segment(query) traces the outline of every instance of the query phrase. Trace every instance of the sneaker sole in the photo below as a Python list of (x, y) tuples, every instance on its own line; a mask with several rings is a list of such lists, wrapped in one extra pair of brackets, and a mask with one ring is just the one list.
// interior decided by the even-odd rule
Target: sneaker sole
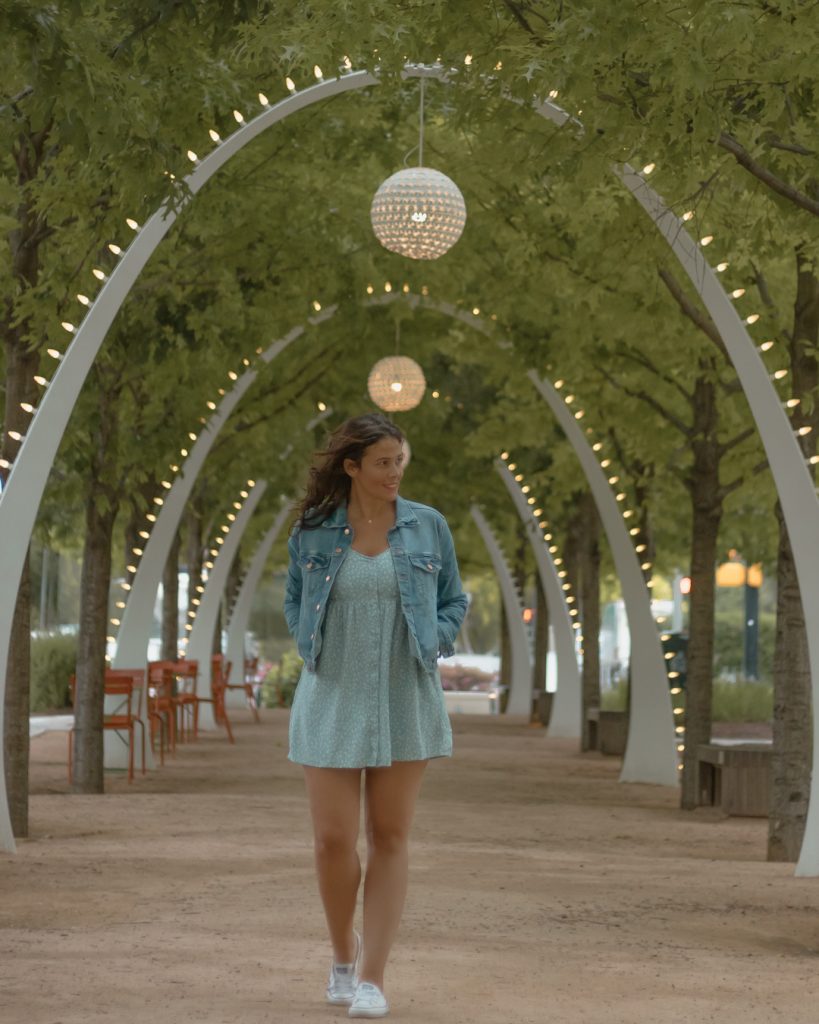
[(351, 1005), (354, 997), (351, 994), (350, 996), (334, 997), (327, 993), (326, 998), (327, 1003), (334, 1005)]
[(378, 1009), (361, 1009), (351, 1010), (348, 1014), (349, 1017), (354, 1018), (379, 1018), (387, 1016), (389, 1012), (389, 1007)]

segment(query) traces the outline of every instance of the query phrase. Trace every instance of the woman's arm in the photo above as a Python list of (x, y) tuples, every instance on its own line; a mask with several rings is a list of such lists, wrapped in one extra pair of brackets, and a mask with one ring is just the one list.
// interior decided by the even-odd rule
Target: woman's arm
[(465, 616), (468, 605), (468, 599), (462, 588), (454, 546), (450, 530), (445, 520), (441, 519), (439, 523), (439, 536), (442, 565), (438, 578), (437, 605), (438, 638), (441, 657), (448, 657), (454, 653), (454, 642)]
[(293, 637), (297, 635), (301, 601), (302, 583), (302, 576), (298, 561), (299, 548), (298, 529), (295, 529), (288, 540), (289, 561), (284, 604), (284, 614), (286, 619), (288, 630)]

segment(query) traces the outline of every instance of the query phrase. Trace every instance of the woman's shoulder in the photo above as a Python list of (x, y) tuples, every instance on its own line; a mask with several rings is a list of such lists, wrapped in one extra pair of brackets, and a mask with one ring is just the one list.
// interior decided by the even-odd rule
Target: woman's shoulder
[(441, 522), (446, 523), (446, 519), (443, 513), (432, 506), (419, 502), (407, 499), (403, 499), (410, 508), (414, 514), (420, 518), (432, 519)]

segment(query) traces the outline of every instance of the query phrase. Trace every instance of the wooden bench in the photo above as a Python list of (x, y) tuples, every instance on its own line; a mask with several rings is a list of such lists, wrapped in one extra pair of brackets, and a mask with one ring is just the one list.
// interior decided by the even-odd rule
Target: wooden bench
[(629, 715), (627, 711), (615, 711), (599, 710), (598, 733), (599, 747), (601, 754), (623, 756), (626, 748), (629, 726)]
[(742, 816), (767, 817), (769, 812), (770, 796), (770, 779), (772, 746), (769, 742), (748, 742), (734, 744), (722, 744), (716, 743), (700, 744), (698, 750), (699, 805), (704, 806), (719, 806), (727, 815)]

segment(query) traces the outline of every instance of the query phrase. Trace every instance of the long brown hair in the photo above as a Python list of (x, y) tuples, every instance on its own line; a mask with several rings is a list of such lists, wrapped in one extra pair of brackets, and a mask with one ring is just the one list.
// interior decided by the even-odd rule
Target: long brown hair
[(314, 529), (329, 517), (342, 502), (348, 502), (351, 488), (351, 479), (344, 468), (344, 459), (350, 459), (360, 465), (365, 450), (383, 438), (391, 438), (403, 442), (404, 436), (398, 427), (381, 413), (371, 413), (348, 419), (329, 435), (324, 449), (314, 453), (314, 463), (310, 470), (305, 496), (293, 507), (297, 517), (297, 525), (302, 529)]

